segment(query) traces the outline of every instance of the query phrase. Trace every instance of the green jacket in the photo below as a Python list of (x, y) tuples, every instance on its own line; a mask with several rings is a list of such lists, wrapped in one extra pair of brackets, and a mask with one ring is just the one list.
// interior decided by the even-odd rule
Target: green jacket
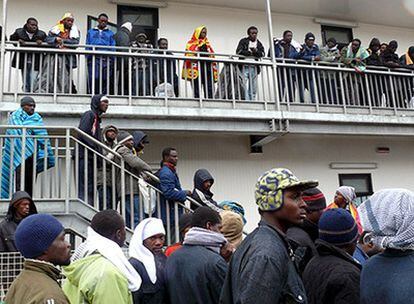
[(34, 260), (26, 260), (24, 263), (24, 268), (15, 280), (6, 295), (5, 303), (10, 304), (69, 304), (69, 302), (62, 290), (58, 282), (61, 278), (60, 270), (55, 267), (51, 264), (45, 262)]
[(115, 303), (124, 304), (132, 304), (132, 295), (128, 288), (128, 282), (125, 276), (108, 260), (99, 254), (94, 254), (78, 260), (72, 263), (68, 266), (64, 267), (64, 273), (67, 279), (63, 285), (63, 289), (71, 304), (90, 304), (94, 303), (99, 304), (111, 304)]

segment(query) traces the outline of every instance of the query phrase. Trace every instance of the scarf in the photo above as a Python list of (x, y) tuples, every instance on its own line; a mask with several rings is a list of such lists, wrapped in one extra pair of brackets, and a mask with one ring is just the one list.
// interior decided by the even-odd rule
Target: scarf
[(136, 259), (141, 262), (142, 262), (152, 283), (155, 284), (157, 280), (156, 266), (154, 254), (150, 250), (144, 246), (143, 242), (148, 238), (158, 234), (166, 234), (162, 220), (155, 218), (147, 218), (140, 222), (138, 226), (136, 227), (129, 246), (129, 256)]
[(87, 238), (85, 242), (81, 244), (75, 252), (72, 257), (72, 262), (77, 260), (88, 256), (98, 252), (104, 257), (112, 263), (120, 272), (124, 274), (128, 281), (128, 287), (131, 292), (136, 291), (140, 288), (142, 282), (141, 278), (137, 272), (134, 268), (129, 262), (125, 256), (120, 246), (111, 240), (102, 236), (96, 232), (90, 227), (88, 227), (87, 234)]
[(406, 61), (406, 65), (412, 65), (414, 64), (412, 58), (410, 56), (409, 50), (407, 50), (407, 52), (405, 54)]
[(195, 188), (195, 192), (196, 192), (200, 199), (203, 203), (204, 204), (211, 209), (212, 209), (220, 213), (222, 210), (222, 209), (213, 204), (210, 200), (206, 198), (205, 194), (201, 191), (199, 189)]
[(189, 230), (185, 236), (183, 244), (185, 245), (202, 246), (207, 248), (219, 254), (220, 254), (220, 250), (222, 246), (226, 244), (227, 242), (226, 238), (220, 233), (219, 233), (202, 228), (194, 227)]
[[(352, 43), (348, 44), (347, 53), (346, 57), (349, 59), (354, 59), (359, 58), (362, 60), (364, 60), (369, 57), (369, 53), (366, 50), (366, 49), (361, 46), (359, 48), (356, 54), (353, 53), (352, 48)], [(366, 66), (364, 62), (356, 63), (353, 60), (350, 65), (353, 67), (354, 67), (355, 71), (359, 73), (363, 73), (366, 69)]]
[[(206, 37), (202, 39), (199, 38), (202, 30), (206, 27), (205, 26), (201, 26), (196, 28), (191, 38), (188, 42), (186, 46), (186, 51), (196, 52), (200, 51), (200, 46), (206, 45), (208, 53), (210, 53), (210, 58), (214, 58), (214, 51), (209, 41)], [(189, 81), (193, 80), (198, 79), (199, 75), (199, 61), (194, 61), (186, 60), (183, 67), (182, 74), (182, 79), (189, 80)], [(213, 79), (216, 83), (218, 79), (218, 68), (216, 62), (212, 62), (211, 64), (206, 65), (207, 69), (211, 67), (213, 74)], [(196, 57), (196, 54), (190, 53), (186, 53), (185, 56), (192, 57)]]
[(356, 198), (355, 188), (347, 186), (342, 186), (338, 188), (336, 192), (339, 192), (345, 199), (348, 203), (352, 203)]
[(386, 248), (401, 250), (414, 250), (414, 193), (405, 189), (387, 189), (375, 193), (358, 208), (364, 230), (371, 232), (374, 244)]
[(169, 168), (175, 173), (176, 171), (176, 166), (170, 163), (166, 162), (164, 162), (163, 165), (167, 166)]
[[(59, 21), (50, 31), (52, 34), (60, 36), (64, 36), (67, 32), (67, 31), (64, 26), (63, 21), (68, 18), (74, 18), (73, 14), (69, 13), (65, 13), (64, 15)], [(80, 33), (76, 25), (74, 24), (73, 24), (69, 32), (67, 39), (76, 39), (80, 38)]]

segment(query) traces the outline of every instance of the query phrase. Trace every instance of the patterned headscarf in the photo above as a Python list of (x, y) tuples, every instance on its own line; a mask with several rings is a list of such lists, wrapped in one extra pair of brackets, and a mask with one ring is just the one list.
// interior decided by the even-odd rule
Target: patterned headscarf
[(388, 189), (377, 192), (369, 199), (362, 204), (358, 209), (364, 230), (372, 233), (374, 244), (378, 245), (384, 248), (392, 248), (402, 250), (414, 250), (414, 193), (405, 189)]
[(276, 211), (283, 207), (283, 190), (289, 188), (300, 186), (304, 190), (316, 187), (318, 186), (318, 181), (300, 181), (290, 170), (282, 168), (275, 168), (263, 174), (258, 180), (256, 186), (255, 195), (256, 203), (261, 211)]
[(341, 194), (347, 202), (348, 203), (349, 203), (353, 202), (356, 198), (355, 188), (347, 186), (341, 186), (335, 191)]

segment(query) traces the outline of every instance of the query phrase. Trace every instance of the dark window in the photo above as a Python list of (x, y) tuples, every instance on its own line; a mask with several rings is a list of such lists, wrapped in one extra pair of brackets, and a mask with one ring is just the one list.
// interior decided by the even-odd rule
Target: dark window
[[(87, 18), (87, 29), (89, 30), (96, 27), (98, 24), (97, 20), (99, 18), (88, 15)], [(114, 23), (108, 22), (108, 27), (112, 32), (116, 33), (118, 29), (117, 30), (117, 25)]]
[(118, 26), (120, 27), (123, 23), (127, 22), (131, 22), (133, 26), (131, 37), (131, 41), (134, 41), (137, 34), (144, 32), (147, 36), (150, 43), (155, 47), (158, 37), (159, 17), (157, 8), (152, 8), (133, 6), (123, 6), (119, 5), (118, 8)]
[(341, 50), (344, 46), (347, 46), (353, 38), (353, 33), (352, 28), (343, 27), (329, 26), (323, 25), (321, 26), (323, 45), (326, 45), (327, 40), (330, 38), (335, 38), (338, 44), (338, 46)]
[(339, 174), (339, 182), (340, 186), (350, 186), (354, 187), (356, 192), (357, 198), (355, 202), (358, 207), (363, 201), (364, 201), (370, 197), (373, 193), (372, 179), (371, 174)]

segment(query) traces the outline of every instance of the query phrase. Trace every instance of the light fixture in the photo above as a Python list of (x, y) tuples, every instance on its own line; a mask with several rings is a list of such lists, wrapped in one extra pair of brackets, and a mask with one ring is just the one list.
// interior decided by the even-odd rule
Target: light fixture
[(342, 162), (334, 162), (329, 165), (331, 169), (377, 169), (378, 167), (377, 163), (362, 163)]
[(111, 3), (121, 5), (139, 6), (142, 7), (160, 8), (164, 8), (168, 6), (168, 5), (167, 1), (161, 1), (141, 0), (110, 0)]

